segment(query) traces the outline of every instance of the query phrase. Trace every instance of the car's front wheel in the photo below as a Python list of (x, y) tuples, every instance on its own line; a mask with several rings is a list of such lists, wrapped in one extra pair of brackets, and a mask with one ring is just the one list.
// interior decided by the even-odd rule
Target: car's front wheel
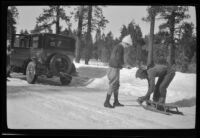
[(36, 69), (36, 63), (33, 61), (32, 61), (28, 63), (26, 70), (26, 78), (28, 83), (33, 84), (34, 84), (37, 78)]

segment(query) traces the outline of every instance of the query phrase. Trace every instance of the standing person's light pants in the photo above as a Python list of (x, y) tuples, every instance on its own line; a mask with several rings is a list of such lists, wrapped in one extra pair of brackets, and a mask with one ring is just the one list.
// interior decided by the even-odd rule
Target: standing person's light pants
[(111, 93), (115, 93), (118, 94), (118, 92), (120, 84), (120, 69), (116, 68), (109, 67), (107, 74), (107, 76), (109, 80), (109, 85), (108, 94), (111, 95), (113, 94)]

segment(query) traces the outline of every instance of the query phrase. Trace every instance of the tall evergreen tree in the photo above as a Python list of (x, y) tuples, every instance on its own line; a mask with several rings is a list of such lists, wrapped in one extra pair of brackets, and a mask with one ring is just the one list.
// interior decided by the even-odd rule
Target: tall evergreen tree
[(128, 30), (125, 25), (123, 25), (120, 32), (120, 38), (119, 36), (120, 42), (124, 37), (124, 36), (128, 35)]
[[(84, 51), (85, 63), (88, 64), (90, 57), (91, 54), (88, 55), (88, 53), (91, 53), (92, 47), (92, 38), (91, 33), (95, 30), (103, 30), (105, 27), (106, 23), (108, 23), (108, 22), (103, 15), (103, 13), (102, 6), (79, 6), (75, 8), (73, 13), (76, 21), (78, 20), (78, 30), (82, 30), (81, 31), (82, 32), (78, 34), (81, 34), (81, 49), (85, 49), (81, 51), (83, 51)], [(82, 7), (81, 20), (79, 19), (80, 15), (80, 7)], [(77, 34), (77, 40), (80, 40), (78, 39), (80, 35)], [(76, 60), (77, 63), (79, 59), (80, 61), (80, 55), (78, 60), (78, 57)], [(79, 41), (77, 41), (77, 46), (79, 45)], [(80, 51), (79, 49), (78, 47), (77, 51)], [(84, 38), (84, 42), (83, 40)], [(85, 45), (87, 46), (84, 46)]]
[(87, 19), (88, 23), (87, 27), (86, 40), (87, 44), (85, 56), (85, 64), (88, 64), (90, 58), (92, 46), (92, 38), (91, 34), (92, 28), (92, 6), (88, 6), (89, 10), (88, 11), (88, 21)]
[(112, 50), (115, 44), (114, 45), (114, 40), (112, 32), (111, 31), (107, 33), (104, 39), (103, 38), (104, 43), (105, 44), (101, 45), (101, 58), (103, 62), (108, 62), (109, 61)]
[(95, 38), (94, 49), (93, 54), (95, 58), (95, 59), (99, 59), (101, 54), (102, 42), (101, 30), (97, 29), (96, 32)]
[(44, 30), (52, 32), (51, 31), (51, 26), (55, 24), (56, 26), (56, 34), (60, 34), (61, 29), (60, 22), (61, 19), (65, 21), (68, 24), (70, 20), (70, 17), (66, 15), (64, 8), (64, 6), (49, 6), (49, 8), (43, 10), (43, 12), (37, 19), (37, 23), (40, 29), (40, 30)]
[(24, 31), (23, 28), (20, 32), (20, 34), (29, 34), (26, 28)]
[(37, 25), (39, 24), (36, 24), (33, 30), (29, 31), (33, 34), (40, 33), (41, 32), (41, 28)]
[(148, 14), (146, 18), (143, 18), (144, 21), (150, 22), (150, 33), (148, 51), (147, 66), (150, 67), (154, 65), (153, 54), (153, 49), (154, 35), (155, 19), (157, 14), (162, 11), (162, 8), (159, 6), (149, 6), (151, 7), (147, 7), (147, 10)]
[(19, 14), (18, 11), (18, 9), (14, 6), (9, 6), (7, 10), (7, 39), (10, 40), (11, 40), (12, 34), (15, 34), (16, 32), (16, 26), (15, 26), (17, 22), (16, 23)]
[(93, 6), (93, 10), (92, 21), (92, 30), (97, 30), (97, 29), (101, 31), (105, 29), (103, 28), (105, 28), (107, 23), (109, 23), (109, 21), (104, 17), (102, 8), (107, 6)]
[(188, 7), (186, 6), (162, 6), (163, 11), (162, 9), (161, 14), (160, 16), (162, 16), (160, 17), (166, 20), (167, 21), (159, 26), (159, 27), (161, 30), (166, 29), (168, 29), (170, 33), (170, 40), (169, 53), (168, 62), (170, 66), (171, 64), (171, 67), (174, 63), (175, 65), (175, 43), (174, 38), (176, 26), (178, 24), (184, 19), (189, 18), (189, 15), (185, 13), (188, 11)]
[(87, 20), (84, 20), (83, 23), (83, 32), (87, 27), (86, 35), (86, 39), (85, 37), (87, 45), (87, 46), (85, 50), (86, 51), (85, 54), (85, 64), (88, 64), (90, 58), (92, 47), (92, 38), (91, 34), (93, 30), (98, 30), (96, 29), (103, 30), (108, 22), (103, 15), (103, 11), (101, 7), (102, 6), (87, 6), (87, 13), (89, 13), (85, 15), (85, 18), (87, 18)]
[[(134, 54), (137, 56), (134, 56), (135, 60), (134, 62), (140, 62), (141, 60), (141, 52), (142, 48), (141, 50), (143, 43), (144, 45), (142, 37), (142, 33), (141, 29), (139, 25), (135, 24), (134, 20), (132, 20), (128, 25), (128, 34), (130, 34), (132, 39), (132, 41), (134, 48), (135, 52), (133, 53), (129, 53), (130, 58), (132, 57), (133, 60), (133, 56), (130, 54)], [(133, 47), (132, 50), (133, 52)], [(135, 63), (130, 63), (133, 64)]]
[(189, 23), (185, 22), (181, 25), (182, 31), (183, 29), (182, 33), (181, 44), (180, 44), (182, 52), (183, 52), (186, 57), (190, 60), (191, 60), (194, 55), (195, 50), (195, 48), (196, 50), (195, 45), (196, 47), (193, 35), (194, 24), (193, 23)]
[(20, 32), (20, 34), (24, 34), (23, 28)]
[(24, 31), (24, 34), (29, 34), (29, 33), (26, 28)]
[(79, 6), (78, 9), (78, 14), (77, 12), (78, 20), (78, 29), (76, 43), (75, 59), (75, 62), (79, 63), (81, 58), (81, 51), (80, 53), (81, 47), (82, 33), (83, 18), (84, 12), (84, 6)]

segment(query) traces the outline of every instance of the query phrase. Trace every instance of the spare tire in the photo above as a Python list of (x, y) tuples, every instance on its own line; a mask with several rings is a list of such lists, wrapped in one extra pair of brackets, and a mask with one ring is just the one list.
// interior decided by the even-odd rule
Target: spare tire
[(66, 55), (61, 55), (57, 54), (53, 56), (50, 60), (49, 66), (51, 71), (53, 74), (57, 74), (57, 76), (60, 72), (64, 72), (69, 74), (72, 68), (72, 63), (69, 57), (65, 56)]

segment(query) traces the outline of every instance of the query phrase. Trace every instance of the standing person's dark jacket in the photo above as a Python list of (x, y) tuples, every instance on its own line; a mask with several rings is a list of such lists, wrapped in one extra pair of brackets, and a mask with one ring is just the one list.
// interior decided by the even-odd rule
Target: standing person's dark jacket
[(121, 69), (123, 67), (124, 63), (124, 49), (122, 45), (120, 44), (119, 44), (115, 46), (112, 51), (109, 62), (109, 66), (115, 68), (120, 68)]

